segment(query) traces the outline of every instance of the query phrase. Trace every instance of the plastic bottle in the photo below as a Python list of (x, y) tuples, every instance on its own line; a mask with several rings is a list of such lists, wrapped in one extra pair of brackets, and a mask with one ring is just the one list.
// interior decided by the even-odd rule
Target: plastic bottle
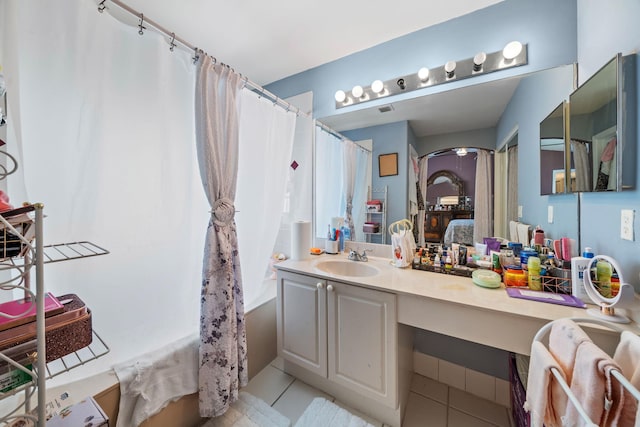
[(597, 280), (599, 283), (599, 290), (601, 295), (606, 298), (612, 298), (611, 284), (612, 268), (611, 264), (607, 261), (602, 259), (598, 259), (596, 263)]
[[(585, 290), (584, 283), (584, 277), (585, 271), (594, 255), (590, 247), (585, 247), (582, 257), (571, 257), (572, 295), (578, 298), (584, 302), (589, 302), (590, 298)], [(590, 274), (590, 272), (586, 272), (586, 274)]]
[(441, 263), (440, 265), (440, 258), (439, 254), (436, 253), (434, 260), (434, 266), (436, 267), (440, 267)]
[(528, 285), (531, 290), (538, 291), (542, 290), (540, 273), (541, 267), (541, 261), (539, 257), (534, 256), (530, 256), (528, 259), (527, 270), (528, 268)]

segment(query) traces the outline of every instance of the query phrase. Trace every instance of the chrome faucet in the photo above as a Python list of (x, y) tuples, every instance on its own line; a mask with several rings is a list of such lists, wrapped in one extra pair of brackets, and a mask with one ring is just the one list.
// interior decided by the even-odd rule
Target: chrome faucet
[(368, 258), (366, 254), (367, 251), (372, 251), (369, 249), (364, 249), (361, 255), (356, 251), (352, 249), (351, 249), (349, 253), (348, 258), (349, 260), (367, 262)]

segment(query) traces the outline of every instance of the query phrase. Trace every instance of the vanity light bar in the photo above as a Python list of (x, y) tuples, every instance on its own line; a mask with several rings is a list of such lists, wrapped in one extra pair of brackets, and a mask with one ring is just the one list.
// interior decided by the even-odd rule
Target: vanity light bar
[(491, 53), (480, 52), (472, 58), (456, 61), (450, 61), (439, 67), (429, 69), (424, 67), (415, 73), (384, 81), (376, 80), (368, 87), (358, 85), (348, 90), (338, 90), (335, 94), (335, 105), (337, 109), (394, 95), (440, 84), (476, 76), (527, 64), (527, 45), (516, 41), (508, 43), (503, 50)]

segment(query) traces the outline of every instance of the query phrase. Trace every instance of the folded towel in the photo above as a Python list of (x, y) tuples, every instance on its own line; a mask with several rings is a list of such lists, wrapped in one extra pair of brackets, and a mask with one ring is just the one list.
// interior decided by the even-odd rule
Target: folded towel
[[(633, 386), (640, 390), (640, 336), (628, 331), (622, 332), (620, 341), (615, 351), (613, 359), (620, 367), (622, 373)], [(619, 426), (631, 426), (636, 425), (636, 420), (640, 421), (638, 402), (629, 392), (625, 390), (624, 403), (621, 410)]]
[(524, 247), (530, 245), (530, 239), (529, 234), (531, 226), (527, 224), (521, 223), (517, 223), (516, 229), (517, 227), (518, 242), (522, 243)]
[[(591, 341), (587, 334), (574, 322), (568, 319), (560, 319), (553, 322), (549, 336), (549, 350), (560, 366), (564, 374), (568, 384), (571, 384), (574, 370), (574, 364), (578, 347), (581, 343)], [(564, 392), (560, 392), (554, 395), (556, 409), (563, 415), (566, 411), (568, 398)]]
[(197, 392), (198, 386), (199, 335), (192, 335), (183, 338), (159, 349), (145, 354), (134, 359), (114, 366), (113, 368), (119, 380), (121, 393), (118, 417), (116, 427), (134, 427), (140, 425), (144, 420), (157, 413), (169, 403), (183, 396)]
[[(575, 374), (572, 379), (570, 387), (590, 420), (600, 426), (617, 425), (620, 405), (624, 405), (622, 385), (616, 381), (612, 383), (611, 370), (620, 370), (619, 365), (608, 355), (591, 341), (584, 341), (578, 347), (576, 354), (574, 370)], [(565, 415), (562, 419), (563, 425), (572, 426), (583, 425), (583, 421), (573, 404), (569, 404)]]
[(312, 403), (307, 407), (296, 423), (294, 427), (324, 427), (329, 426), (352, 427), (374, 427), (368, 422), (333, 403), (321, 397), (313, 398)]
[(510, 241), (515, 242), (519, 242), (517, 231), (517, 224), (519, 224), (515, 221), (511, 220), (509, 223), (509, 237)]
[(529, 412), (531, 416), (531, 427), (540, 427), (544, 425), (548, 427), (561, 426), (560, 418), (563, 413), (557, 410), (555, 396), (563, 392), (560, 388), (558, 393), (555, 389), (560, 387), (550, 369), (555, 367), (564, 378), (562, 370), (556, 360), (542, 343), (538, 341), (533, 341), (531, 348), (531, 355), (528, 374), (526, 400), (524, 404), (525, 411)]

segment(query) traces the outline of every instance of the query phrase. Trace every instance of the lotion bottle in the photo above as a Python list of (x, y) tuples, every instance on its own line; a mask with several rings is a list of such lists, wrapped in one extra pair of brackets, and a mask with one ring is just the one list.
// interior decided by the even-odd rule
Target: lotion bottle
[(586, 270), (594, 255), (590, 248), (586, 247), (583, 253), (583, 256), (575, 257), (571, 257), (572, 295), (578, 298), (584, 302), (590, 302), (590, 298), (585, 290), (584, 283), (584, 274), (590, 274), (590, 272)]

